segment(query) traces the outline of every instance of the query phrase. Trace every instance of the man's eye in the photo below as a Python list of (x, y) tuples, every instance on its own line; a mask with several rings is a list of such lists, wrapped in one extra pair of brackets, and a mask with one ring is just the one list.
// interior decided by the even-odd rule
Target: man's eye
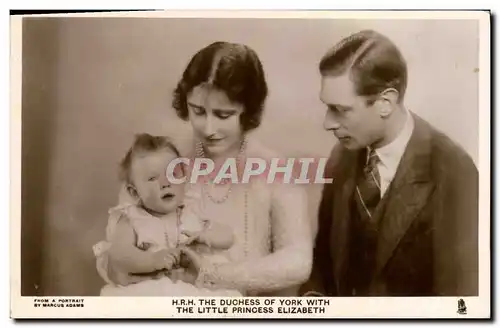
[(340, 113), (340, 114), (344, 113), (348, 111), (348, 109), (349, 108), (345, 107), (331, 105), (329, 106), (328, 106), (331, 111), (335, 113)]

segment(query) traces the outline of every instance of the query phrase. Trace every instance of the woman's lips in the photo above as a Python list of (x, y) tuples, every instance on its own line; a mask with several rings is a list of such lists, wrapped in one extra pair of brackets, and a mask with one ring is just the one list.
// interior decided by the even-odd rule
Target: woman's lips
[(214, 145), (222, 141), (224, 139), (222, 138), (218, 139), (204, 139), (206, 140), (206, 144), (210, 145)]

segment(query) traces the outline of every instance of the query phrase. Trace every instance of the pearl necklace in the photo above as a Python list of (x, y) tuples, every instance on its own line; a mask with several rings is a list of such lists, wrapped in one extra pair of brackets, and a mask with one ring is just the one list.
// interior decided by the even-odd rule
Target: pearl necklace
[[(205, 189), (205, 185), (207, 185), (210, 183), (208, 179), (202, 187), (203, 192), (207, 194), (208, 198), (213, 202), (217, 204), (224, 203), (229, 197), (231, 193), (232, 189), (232, 183), (229, 183), (229, 187), (226, 193), (222, 198), (218, 199), (213, 196), (209, 191)], [(241, 143), (241, 144), (238, 156), (236, 159), (236, 167), (239, 168), (240, 166), (241, 157), (243, 157), (246, 147), (247, 142), (245, 136)], [(196, 145), (196, 153), (197, 157), (205, 158), (205, 154), (202, 142), (198, 142)], [(227, 184), (223, 182), (222, 184)]]
[[(246, 259), (248, 255), (248, 186), (245, 186), (244, 189), (244, 255)], [(230, 194), (232, 190), (232, 182), (229, 183), (229, 188), (225, 196), (221, 199), (215, 199), (211, 193), (205, 189), (205, 185), (209, 184), (208, 180), (202, 186), (202, 191), (207, 195), (210, 200), (216, 204), (222, 204), (228, 199)], [(243, 138), (238, 156), (236, 160), (236, 167), (239, 168), (240, 161), (243, 156), (246, 149), (247, 143), (246, 137)], [(205, 154), (202, 142), (197, 142), (196, 147), (196, 153), (197, 157), (205, 158)]]

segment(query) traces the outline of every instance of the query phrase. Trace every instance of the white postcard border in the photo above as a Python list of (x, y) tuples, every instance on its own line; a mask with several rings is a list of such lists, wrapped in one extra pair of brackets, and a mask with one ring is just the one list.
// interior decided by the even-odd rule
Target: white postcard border
[[(269, 314), (257, 315), (238, 315), (239, 318), (316, 318), (485, 318), (491, 316), (490, 299), (490, 169), (491, 86), (490, 79), (490, 17), (487, 12), (475, 11), (346, 11), (335, 12), (317, 11), (159, 11), (149, 12), (74, 14), (67, 14), (63, 16), (140, 17), (194, 17), (227, 18), (283, 18), (398, 19), (471, 19), (478, 20), (480, 27), (480, 65), (479, 69), (480, 81), (479, 105), (480, 143), (479, 147), (480, 197), (479, 219), (480, 279), (478, 297), (464, 297), (467, 307), (467, 315), (457, 314), (457, 302), (460, 297), (366, 298), (328, 298), (330, 304), (326, 309), (326, 313), (320, 316), (310, 315)], [(18, 318), (187, 318), (189, 314), (179, 314), (171, 304), (172, 298), (153, 298), (57, 297), (21, 297), (20, 242), (21, 220), (20, 212), (21, 190), (21, 77), (22, 17), (11, 17), (11, 110), (10, 125), (11, 131), (10, 166), (11, 170), (10, 195), (10, 257), (11, 317)], [(37, 299), (45, 299), (58, 302), (63, 299), (83, 300), (83, 307), (34, 307)], [(196, 314), (192, 317), (220, 318), (225, 316)], [(300, 299), (304, 301), (311, 298), (274, 298), (278, 302), (285, 299)], [(195, 298), (196, 303), (202, 298)]]

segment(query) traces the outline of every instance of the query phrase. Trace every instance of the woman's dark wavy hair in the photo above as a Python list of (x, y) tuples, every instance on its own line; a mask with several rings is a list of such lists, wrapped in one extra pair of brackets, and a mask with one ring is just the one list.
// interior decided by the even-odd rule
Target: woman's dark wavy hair
[(219, 90), (224, 91), (229, 99), (244, 106), (244, 110), (240, 118), (240, 124), (243, 131), (248, 131), (260, 126), (265, 101), (268, 93), (268, 89), (262, 64), (256, 52), (246, 45), (224, 42), (214, 42), (196, 53), (187, 66), (174, 92), (172, 105), (181, 119), (188, 120), (187, 96), (193, 88), (203, 83), (209, 83)]

